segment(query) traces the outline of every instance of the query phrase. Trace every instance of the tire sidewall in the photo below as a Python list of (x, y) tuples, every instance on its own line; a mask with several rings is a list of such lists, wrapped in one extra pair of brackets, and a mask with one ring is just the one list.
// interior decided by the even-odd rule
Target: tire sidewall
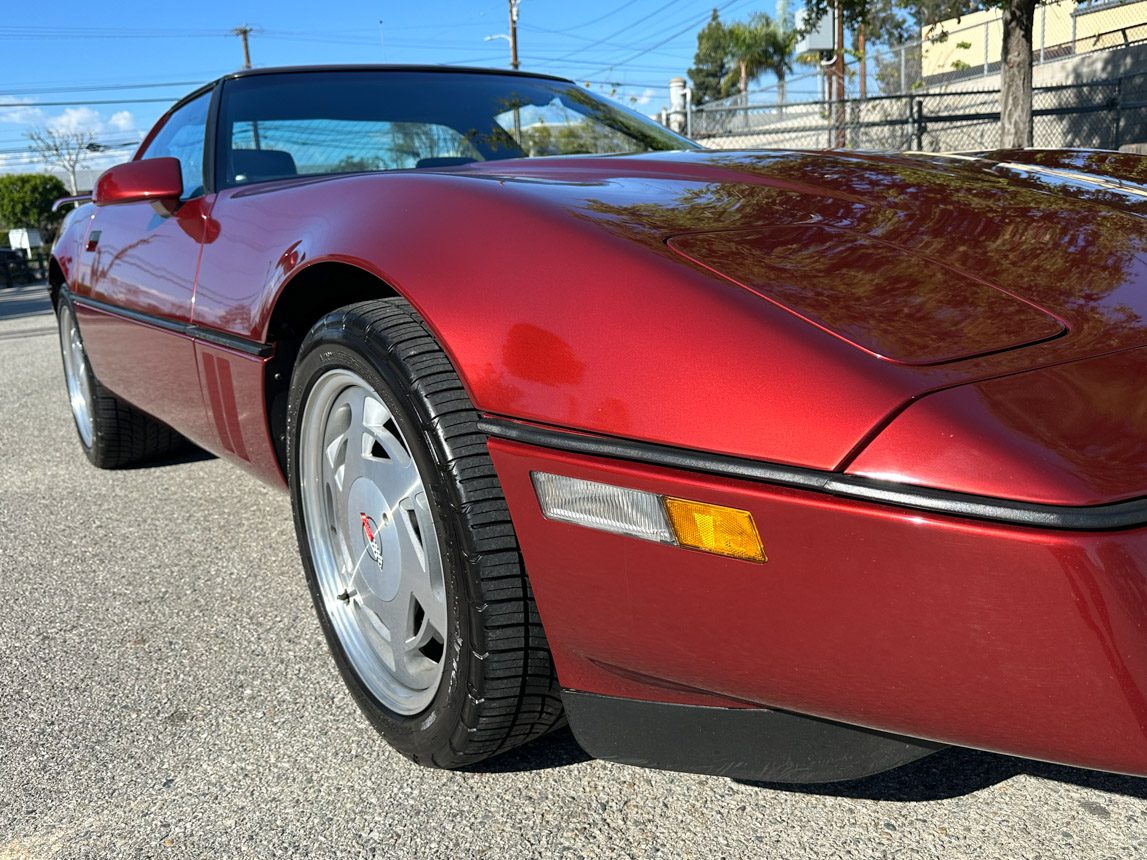
[(98, 466), (102, 464), (102, 434), (98, 418), (96, 398), (99, 390), (97, 381), (91, 367), (75, 307), (67, 292), (62, 290), (59, 295), (56, 309), (57, 329), (62, 365), (66, 375), (67, 367), (63, 354), (65, 346), (60, 328), (60, 316), (65, 310), (70, 313), (83, 351), (84, 361), (82, 372), (86, 377), (90, 399), (88, 406), (92, 424), (92, 441), (90, 445), (85, 442), (69, 399), (69, 411), (77, 438), (85, 455), (90, 462)]
[[(294, 369), (288, 406), (288, 475), (295, 526), (307, 582), (325, 637), (343, 679), (361, 709), (387, 741), (406, 756), (429, 764), (434, 751), (448, 743), (461, 717), (469, 685), (467, 650), (471, 640), (469, 602), (467, 598), (465, 531), (458, 509), (457, 493), (438, 465), (445, 457), (427, 405), (411, 395), (413, 379), (382, 340), (355, 328), (330, 327), (312, 332), (305, 341)], [(314, 566), (301, 496), (298, 428), (313, 386), (328, 371), (341, 368), (353, 372), (366, 381), (389, 409), (410, 448), (428, 496), (442, 558), (448, 613), (442, 674), (434, 699), (424, 710), (410, 717), (388, 709), (370, 693), (352, 666), (328, 614)]]

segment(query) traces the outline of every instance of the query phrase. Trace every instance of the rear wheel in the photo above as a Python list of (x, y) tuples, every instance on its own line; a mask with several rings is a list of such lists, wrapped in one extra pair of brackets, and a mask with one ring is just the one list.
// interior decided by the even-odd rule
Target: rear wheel
[(477, 422), (478, 417), (449, 360), (415, 311), (401, 299), (390, 299), (351, 305), (320, 320), (304, 340), (292, 380), (288, 413), (289, 475), (300, 549), (319, 619), (341, 674), (363, 711), (394, 748), (418, 762), (441, 767), (464, 767), (542, 735), (562, 720), (555, 673), (502, 493)]
[(63, 294), (59, 299), (57, 309), (58, 327), (67, 393), (79, 440), (87, 458), (98, 468), (112, 469), (144, 462), (174, 453), (188, 444), (184, 438), (170, 428), (115, 396), (101, 384), (89, 365), (76, 318), (74, 307), (67, 295)]

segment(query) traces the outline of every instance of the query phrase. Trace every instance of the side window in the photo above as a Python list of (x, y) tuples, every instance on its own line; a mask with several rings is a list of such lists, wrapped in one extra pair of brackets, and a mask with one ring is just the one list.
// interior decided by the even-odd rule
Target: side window
[(204, 160), (206, 128), (211, 96), (210, 90), (184, 105), (170, 115), (165, 123), (143, 152), (140, 158), (175, 157), (180, 161), (184, 188), (182, 199), (187, 199), (202, 194), (204, 190)]

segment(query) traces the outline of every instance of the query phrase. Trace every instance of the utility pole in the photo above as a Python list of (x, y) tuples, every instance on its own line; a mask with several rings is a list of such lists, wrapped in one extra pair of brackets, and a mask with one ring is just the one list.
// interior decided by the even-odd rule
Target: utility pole
[(844, 103), (845, 91), (844, 81), (845, 69), (845, 58), (843, 13), (841, 0), (835, 0), (835, 36), (836, 54), (834, 66), (834, 74), (836, 78), (835, 107), (835, 138), (834, 145), (838, 148), (843, 148), (845, 144), (844, 113), (845, 109)]
[[(776, 7), (776, 13), (779, 24), (780, 32), (786, 36), (790, 31), (788, 21), (787, 0), (777, 0)], [(777, 102), (778, 106), (783, 106), (786, 100), (785, 87), (785, 83), (783, 79), (778, 79), (777, 88)]]
[(509, 0), (510, 37), (511, 59), (511, 67), (514, 71), (519, 69), (518, 45), (517, 38), (517, 25), (521, 0)]
[(249, 36), (253, 29), (250, 25), (243, 25), (232, 30), (232, 34), (241, 37), (244, 56), (244, 69), (252, 69), (249, 47)]

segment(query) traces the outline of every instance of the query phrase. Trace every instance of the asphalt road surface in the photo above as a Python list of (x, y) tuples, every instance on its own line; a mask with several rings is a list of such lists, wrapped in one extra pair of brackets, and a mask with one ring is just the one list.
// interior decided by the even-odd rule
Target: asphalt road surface
[(286, 497), (220, 461), (201, 456), (153, 467), (112, 473), (96, 471), (82, 456), (67, 408), (52, 318), (40, 288), (0, 290), (0, 858), (31, 857), (384, 857), (419, 858), (778, 857), (1141, 858), (1147, 856), (1147, 781), (952, 749), (889, 774), (856, 782), (800, 789), (637, 769), (588, 759), (565, 732), (467, 773), (421, 769), (389, 750), (358, 713), (325, 650), (298, 563)]

